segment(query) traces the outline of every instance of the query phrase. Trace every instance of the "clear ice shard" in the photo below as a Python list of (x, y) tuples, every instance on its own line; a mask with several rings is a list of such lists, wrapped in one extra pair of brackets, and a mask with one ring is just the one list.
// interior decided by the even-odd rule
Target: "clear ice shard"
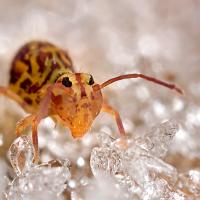
[(12, 166), (17, 175), (7, 189), (5, 193), (5, 199), (10, 200), (23, 200), (42, 199), (40, 200), (47, 199), (62, 199), (62, 193), (66, 187), (66, 181), (68, 181), (71, 176), (70, 169), (70, 162), (68, 159), (62, 160), (54, 160), (38, 165), (33, 164), (33, 159), (34, 155), (33, 146), (31, 142), (27, 136), (21, 136), (14, 141), (10, 148), (8, 153), (10, 160)]
[(92, 171), (95, 176), (101, 175), (102, 172), (108, 172), (108, 173), (113, 175), (117, 173), (120, 169), (121, 167), (122, 159), (118, 152), (114, 149), (111, 149), (106, 147), (98, 148), (97, 147), (92, 150), (91, 158), (90, 159), (90, 163)]
[(137, 144), (142, 148), (143, 148), (149, 152), (150, 152), (150, 154), (156, 157), (163, 158), (164, 158), (175, 135), (178, 131), (179, 128), (177, 123), (175, 121), (171, 120), (165, 122), (153, 127), (150, 131), (146, 133), (143, 137), (136, 139), (136, 144)]
[(68, 181), (71, 176), (70, 169), (70, 164), (69, 160), (57, 161), (59, 160), (54, 160), (47, 163), (44, 163), (40, 165), (32, 167), (29, 172), (25, 173), (27, 174), (22, 174), (14, 179), (10, 186), (7, 190), (5, 195), (7, 200), (22, 200), (20, 199), (27, 200), (25, 199), (30, 200), (41, 199), (39, 200), (48, 199), (52, 200), (55, 199), (62, 199), (62, 193), (66, 187), (66, 181)]
[(102, 133), (100, 135), (100, 147), (93, 148), (91, 155), (90, 161), (90, 165), (93, 173), (96, 178), (101, 178), (102, 174), (110, 176), (116, 180), (119, 185), (127, 188), (130, 193), (137, 195), (145, 199), (158, 199), (166, 197), (172, 198), (173, 190), (172, 192), (171, 187), (175, 185), (178, 175), (177, 170), (172, 166), (159, 159), (164, 157), (169, 147), (171, 141), (178, 130), (178, 126), (176, 122), (171, 120), (154, 127), (149, 132), (142, 137), (137, 139), (131, 138), (122, 138), (114, 140), (107, 135)]
[(24, 136), (19, 137), (16, 139), (15, 140), (10, 147), (9, 151), (8, 152), (8, 156), (10, 160), (10, 162), (15, 172), (18, 176), (21, 174), (23, 174), (30, 170), (30, 169), (33, 164), (34, 153), (34, 149), (31, 141), (28, 136), (22, 135)]

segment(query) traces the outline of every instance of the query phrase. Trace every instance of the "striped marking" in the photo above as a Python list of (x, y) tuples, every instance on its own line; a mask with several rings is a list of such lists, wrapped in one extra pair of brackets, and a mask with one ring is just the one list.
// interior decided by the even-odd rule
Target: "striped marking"
[(86, 90), (85, 92), (85, 87), (83, 85), (81, 81), (81, 73), (76, 73), (75, 76), (76, 74), (76, 79), (79, 85), (80, 85), (81, 95), (81, 99), (83, 97), (87, 97)]

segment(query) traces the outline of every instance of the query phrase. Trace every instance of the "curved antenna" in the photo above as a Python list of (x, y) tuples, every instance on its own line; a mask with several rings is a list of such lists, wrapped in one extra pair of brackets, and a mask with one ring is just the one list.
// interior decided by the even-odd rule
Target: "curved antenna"
[(143, 74), (125, 74), (127, 75), (123, 75), (112, 78), (101, 84), (100, 85), (100, 89), (101, 89), (117, 81), (125, 79), (137, 78), (141, 78), (155, 83), (163, 86), (176, 91), (181, 94), (184, 94), (183, 90), (179, 88), (179, 87), (174, 84), (168, 83), (160, 80), (153, 77), (147, 76)]

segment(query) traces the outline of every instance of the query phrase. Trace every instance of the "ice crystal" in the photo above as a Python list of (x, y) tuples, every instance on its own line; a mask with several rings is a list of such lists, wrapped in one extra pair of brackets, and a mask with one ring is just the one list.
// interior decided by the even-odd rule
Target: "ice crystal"
[(24, 173), (28, 171), (31, 167), (33, 163), (33, 159), (34, 155), (33, 146), (28, 136), (20, 136), (22, 137), (18, 137), (12, 144), (9, 149), (8, 154), (11, 164), (16, 174), (19, 175)]
[(66, 159), (61, 161), (57, 160), (53, 160), (39, 165), (33, 165), (33, 149), (32, 145), (27, 136), (21, 136), (14, 141), (10, 148), (9, 153), (10, 160), (13, 167), (17, 175), (12, 182), (5, 193), (5, 198), (9, 200), (19, 200), (24, 199), (22, 200), (39, 199), (60, 199), (63, 197), (60, 195), (66, 187), (66, 181), (68, 181), (71, 175), (70, 170), (70, 162)]
[(178, 174), (176, 169), (172, 166), (164, 162), (160, 157), (164, 157), (171, 141), (178, 130), (178, 126), (177, 123), (171, 120), (154, 127), (149, 133), (138, 139), (126, 138), (122, 138), (113, 141), (113, 138), (108, 139), (109, 136), (105, 134), (100, 136), (100, 143), (102, 146), (94, 148), (91, 154), (91, 158), (90, 163), (93, 174), (98, 179), (105, 175), (113, 177), (116, 182), (122, 187), (127, 188), (130, 193), (134, 195), (139, 196), (143, 199), (168, 199), (173, 198), (174, 195), (181, 195), (172, 190), (177, 180)]
[(60, 199), (59, 195), (61, 194), (66, 187), (66, 181), (69, 180), (69, 179), (71, 175), (69, 169), (69, 161), (67, 160), (59, 161), (55, 160), (34, 167), (30, 169), (30, 171), (15, 178), (12, 182), (6, 193), (6, 198), (9, 200), (17, 200), (24, 199), (22, 200), (41, 199)]
[(168, 150), (173, 138), (178, 131), (178, 124), (174, 121), (170, 120), (172, 121), (168, 121), (154, 127), (141, 138), (138, 138), (136, 141), (137, 144), (151, 153), (151, 155), (153, 155), (160, 158), (164, 158)]

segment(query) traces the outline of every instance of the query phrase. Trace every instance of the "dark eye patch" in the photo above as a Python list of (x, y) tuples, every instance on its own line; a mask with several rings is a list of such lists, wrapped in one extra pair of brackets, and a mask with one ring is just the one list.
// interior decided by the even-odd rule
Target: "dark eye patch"
[(88, 83), (89, 85), (93, 85), (94, 84), (94, 80), (92, 76), (91, 75)]
[(68, 77), (64, 77), (62, 80), (62, 84), (66, 87), (71, 87), (72, 86), (72, 82), (70, 81)]

